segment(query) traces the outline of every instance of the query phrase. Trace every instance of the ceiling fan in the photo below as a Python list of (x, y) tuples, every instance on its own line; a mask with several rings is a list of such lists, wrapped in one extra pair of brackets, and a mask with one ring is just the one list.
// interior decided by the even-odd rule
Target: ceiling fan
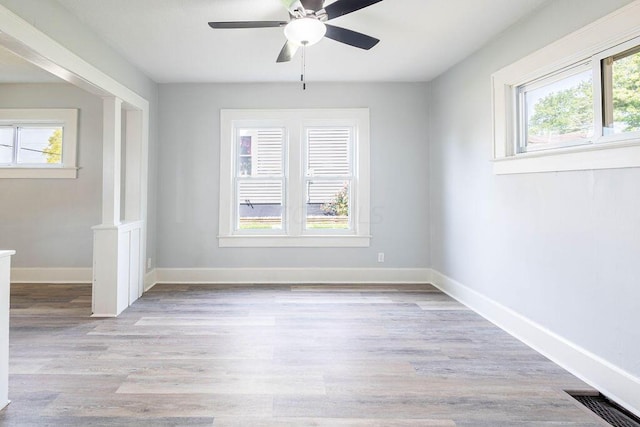
[(367, 50), (375, 46), (381, 40), (349, 29), (327, 24), (326, 21), (348, 14), (375, 4), (383, 0), (338, 0), (324, 7), (324, 0), (281, 0), (289, 12), (290, 21), (250, 21), (212, 22), (208, 23), (211, 28), (218, 29), (264, 28), (273, 27), (284, 27), (284, 33), (287, 40), (277, 59), (277, 63), (290, 61), (300, 46), (306, 47), (314, 44), (326, 37), (348, 45)]

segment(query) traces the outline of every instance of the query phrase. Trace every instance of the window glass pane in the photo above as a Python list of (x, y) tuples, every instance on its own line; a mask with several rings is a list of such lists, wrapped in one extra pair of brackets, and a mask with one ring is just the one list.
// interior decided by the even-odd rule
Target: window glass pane
[(612, 69), (611, 71), (612, 83), (613, 123), (604, 123), (609, 133), (619, 133), (640, 131), (640, 51), (636, 48), (634, 53), (625, 55), (612, 61)]
[(348, 181), (330, 180), (318, 181), (307, 181), (306, 229), (350, 229), (350, 209), (349, 205), (350, 193), (350, 186)]
[(14, 131), (13, 127), (0, 127), (0, 164), (9, 164), (13, 162), (13, 153), (14, 135)]
[(62, 127), (20, 127), (18, 130), (18, 164), (62, 164)]
[(282, 176), (283, 166), (284, 132), (282, 128), (273, 128), (269, 129), (238, 129), (238, 159), (237, 176), (243, 176), (265, 177), (272, 176)]
[(546, 148), (545, 145), (569, 145), (577, 143), (585, 143), (594, 135), (594, 118), (592, 76), (592, 71), (588, 69), (559, 79), (553, 79), (548, 83), (529, 90), (525, 86), (524, 93), (526, 133), (525, 150)]
[(242, 230), (257, 229), (283, 229), (283, 220), (282, 216), (283, 210), (283, 186), (282, 181), (247, 179), (238, 182), (238, 229)]
[(313, 129), (307, 129), (307, 176), (351, 176), (350, 157), (351, 128), (315, 128)]

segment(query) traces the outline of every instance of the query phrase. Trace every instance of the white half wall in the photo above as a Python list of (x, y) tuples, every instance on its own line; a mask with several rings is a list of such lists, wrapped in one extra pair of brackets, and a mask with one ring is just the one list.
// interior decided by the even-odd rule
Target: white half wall
[(10, 304), (10, 269), (11, 257), (15, 252), (11, 250), (0, 250), (0, 409), (4, 408), (9, 402), (8, 395), (9, 369), (9, 336), (10, 332), (9, 328), (10, 318), (9, 314)]

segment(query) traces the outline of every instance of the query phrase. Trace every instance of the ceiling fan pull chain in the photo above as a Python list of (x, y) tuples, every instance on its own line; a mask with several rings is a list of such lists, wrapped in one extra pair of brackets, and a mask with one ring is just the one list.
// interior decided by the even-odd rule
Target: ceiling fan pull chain
[(305, 78), (306, 70), (306, 47), (307, 43), (303, 42), (302, 47), (302, 66), (301, 77), (301, 81), (303, 85), (303, 90), (306, 90), (306, 76)]

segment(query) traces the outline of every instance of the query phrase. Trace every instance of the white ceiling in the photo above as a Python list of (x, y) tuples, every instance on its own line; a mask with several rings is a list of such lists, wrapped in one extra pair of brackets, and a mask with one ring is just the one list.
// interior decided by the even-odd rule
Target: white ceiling
[[(56, 0), (82, 21), (128, 60), (157, 82), (247, 82), (298, 81), (301, 65), (300, 54), (289, 63), (276, 64), (275, 60), (285, 41), (281, 28), (214, 30), (208, 27), (207, 21), (262, 20), (287, 20), (289, 15), (278, 0)], [(386, 0), (369, 7), (331, 21), (332, 24), (355, 30), (378, 38), (382, 41), (369, 52), (326, 39), (307, 49), (307, 79), (311, 81), (428, 81), (455, 64), (547, 0)], [(335, 1), (326, 0), (325, 6)]]
[[(57, 0), (65, 7), (83, 21), (129, 60), (157, 82), (211, 82), (292, 81), (299, 77), (300, 69), (299, 56), (290, 63), (276, 64), (275, 60), (285, 40), (282, 29), (276, 28), (232, 30), (211, 30), (207, 21), (260, 20), (287, 20), (288, 14), (277, 0)], [(366, 33), (382, 40), (372, 51), (364, 51), (326, 39), (307, 50), (307, 79), (315, 81), (427, 81), (447, 69), (545, 1), (541, 0), (387, 0), (334, 20), (330, 23)]]

